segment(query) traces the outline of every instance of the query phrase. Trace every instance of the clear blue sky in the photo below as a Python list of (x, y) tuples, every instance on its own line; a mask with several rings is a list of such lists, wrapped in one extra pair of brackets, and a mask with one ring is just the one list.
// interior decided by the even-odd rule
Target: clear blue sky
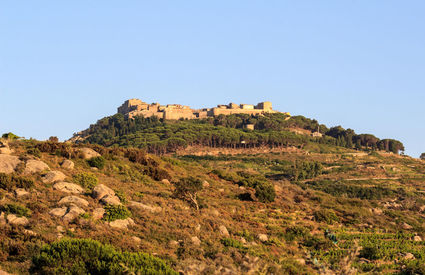
[(114, 114), (125, 99), (136, 97), (148, 102), (177, 103), (198, 107), (208, 107), (229, 102), (254, 103), (265, 100), (272, 101), (275, 109), (314, 118), (330, 126), (342, 125), (359, 133), (372, 133), (381, 138), (393, 138), (401, 140), (406, 146), (408, 154), (417, 157), (425, 150), (425, 1), (375, 0), (293, 1), (273, 0), (155, 1), (88, 1), (84, 0), (62, 1), (25, 1), (5, 0), (0, 5), (0, 133), (11, 131), (27, 138), (45, 139), (52, 135), (66, 140), (75, 132), (84, 129), (102, 117)]

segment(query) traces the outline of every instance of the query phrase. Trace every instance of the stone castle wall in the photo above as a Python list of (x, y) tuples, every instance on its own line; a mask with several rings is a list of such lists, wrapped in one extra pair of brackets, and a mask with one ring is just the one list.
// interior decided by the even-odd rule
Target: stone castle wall
[(198, 110), (191, 109), (190, 107), (176, 104), (165, 105), (161, 105), (157, 103), (148, 104), (138, 99), (129, 99), (122, 104), (118, 109), (118, 112), (131, 118), (142, 114), (145, 117), (157, 116), (158, 118), (170, 120), (187, 119), (199, 119), (221, 115), (242, 114), (257, 115), (267, 113), (277, 113), (272, 108), (272, 102), (261, 102), (256, 105), (244, 104), (239, 104), (231, 103), (227, 105), (219, 105), (216, 107)]

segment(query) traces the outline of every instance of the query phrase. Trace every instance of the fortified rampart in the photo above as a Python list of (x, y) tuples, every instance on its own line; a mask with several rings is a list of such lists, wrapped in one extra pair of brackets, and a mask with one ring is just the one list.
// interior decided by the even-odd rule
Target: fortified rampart
[[(201, 109), (192, 109), (188, 106), (181, 105), (177, 104), (161, 105), (157, 103), (148, 104), (138, 99), (130, 99), (118, 108), (118, 112), (131, 118), (137, 116), (142, 115), (145, 117), (158, 116), (156, 117), (169, 120), (188, 119), (198, 119), (217, 116), (221, 115), (242, 114), (257, 115), (267, 113), (278, 113), (272, 109), (272, 102), (261, 102), (256, 105), (231, 103), (227, 105), (218, 105), (217, 107)], [(284, 113), (288, 115), (290, 113)]]

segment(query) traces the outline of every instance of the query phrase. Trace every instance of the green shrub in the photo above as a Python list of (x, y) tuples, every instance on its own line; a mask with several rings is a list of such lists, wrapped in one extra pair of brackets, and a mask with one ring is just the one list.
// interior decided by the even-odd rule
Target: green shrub
[(238, 182), (238, 185), (243, 186), (250, 187), (255, 189), (255, 195), (257, 199), (261, 202), (266, 203), (275, 201), (274, 200), (276, 195), (275, 190), (273, 184), (268, 181), (267, 179), (262, 176), (258, 175), (254, 175), (244, 172), (240, 171), (237, 175), (241, 178)]
[(105, 165), (105, 159), (101, 156), (97, 157), (94, 157), (87, 160), (87, 162), (90, 166), (91, 167), (95, 167), (99, 169), (103, 169)]
[(73, 181), (78, 184), (85, 188), (91, 189), (95, 187), (97, 185), (98, 181), (97, 177), (95, 175), (88, 173), (80, 173), (73, 176)]
[(275, 191), (273, 184), (268, 182), (258, 182), (255, 186), (255, 195), (259, 201), (264, 203), (273, 202), (275, 199), (276, 194)]
[(18, 176), (11, 174), (0, 173), (0, 188), (5, 189), (3, 190), (11, 191), (16, 188), (22, 188), (27, 189), (33, 187), (34, 183), (32, 179), (30, 179)]
[(288, 174), (289, 178), (295, 181), (314, 178), (322, 174), (323, 172), (323, 168), (322, 164), (318, 162), (303, 161), (301, 162), (295, 162)]
[(64, 239), (42, 247), (38, 255), (33, 257), (30, 273), (41, 274), (153, 274), (160, 274), (171, 275), (178, 274), (162, 260), (158, 258), (145, 253), (139, 252), (135, 253), (129, 252), (122, 252), (109, 245), (105, 245), (90, 239)]
[(201, 180), (198, 179), (193, 177), (189, 177), (187, 178), (183, 178), (174, 184), (175, 185), (174, 196), (177, 198), (188, 201), (191, 204), (197, 209), (195, 210), (199, 210), (199, 206), (197, 194), (202, 190), (203, 186)]
[(17, 139), (21, 138), (20, 137), (10, 132), (8, 133), (6, 133), (2, 135), (2, 138), (7, 139), (13, 140)]
[(244, 248), (243, 244), (239, 241), (231, 238), (225, 238), (221, 240), (221, 242), (224, 246), (228, 247), (232, 247), (240, 249), (242, 249)]
[(38, 158), (42, 157), (41, 156), (41, 153), (39, 149), (37, 148), (29, 148), (27, 151), (27, 153), (32, 155)]
[(120, 190), (114, 190), (116, 196), (120, 199), (121, 203), (126, 203), (127, 201), (125, 194)]
[[(304, 186), (312, 189), (321, 191), (337, 197), (343, 197), (365, 199), (369, 200), (382, 199), (382, 198), (394, 196), (398, 194), (405, 194), (404, 189), (400, 189), (396, 191), (386, 187), (380, 186), (374, 186), (368, 187), (353, 185), (346, 182), (336, 182), (328, 180), (323, 180), (319, 181), (315, 181), (307, 182)], [(298, 184), (301, 186), (303, 184)]]
[(26, 217), (30, 217), (31, 213), (31, 211), (27, 208), (24, 206), (23, 206), (16, 204), (8, 204), (4, 205), (1, 205), (0, 207), (0, 211), (4, 212), (7, 214), (14, 214), (18, 216), (19, 217), (25, 216)]
[(381, 258), (379, 248), (378, 248), (374, 246), (365, 246), (360, 252), (359, 257), (365, 258), (371, 260), (376, 260)]
[(339, 221), (339, 219), (336, 215), (334, 211), (325, 209), (321, 209), (319, 210), (314, 212), (314, 217), (316, 221), (320, 222), (324, 222), (328, 224), (334, 224), (334, 223)]
[(286, 228), (285, 235), (285, 239), (289, 241), (290, 241), (307, 237), (308, 235), (309, 237), (309, 229), (305, 227), (297, 226), (293, 226)]
[(120, 219), (125, 219), (131, 216), (131, 212), (123, 205), (107, 205), (103, 208), (105, 209), (105, 213), (102, 219), (102, 220), (109, 221), (114, 221)]

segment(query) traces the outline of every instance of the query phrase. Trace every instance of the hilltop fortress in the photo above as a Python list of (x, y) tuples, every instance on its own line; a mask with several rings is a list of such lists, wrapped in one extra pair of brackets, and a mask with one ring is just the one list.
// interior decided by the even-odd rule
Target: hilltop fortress
[[(241, 114), (258, 115), (266, 113), (279, 113), (272, 109), (272, 102), (261, 102), (256, 105), (231, 103), (227, 105), (218, 105), (217, 107), (200, 109), (191, 109), (190, 107), (177, 104), (161, 105), (157, 103), (148, 104), (138, 99), (130, 99), (118, 108), (118, 112), (131, 118), (137, 116), (142, 115), (145, 117), (158, 116), (156, 117), (169, 120), (188, 119), (199, 119), (221, 115)], [(290, 113), (284, 113), (288, 115)]]

